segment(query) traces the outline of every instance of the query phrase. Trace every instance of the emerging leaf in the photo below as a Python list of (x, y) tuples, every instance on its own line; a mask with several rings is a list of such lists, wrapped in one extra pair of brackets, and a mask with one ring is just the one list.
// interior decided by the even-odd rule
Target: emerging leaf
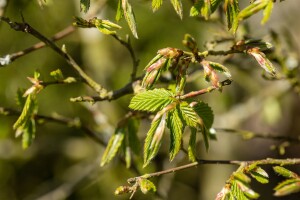
[(274, 196), (278, 196), (277, 197), (289, 195), (293, 193), (295, 193), (300, 192), (300, 180), (299, 178), (297, 179), (288, 179), (278, 184), (274, 189), (276, 192), (275, 191)]
[(250, 4), (250, 5), (239, 12), (238, 17), (239, 21), (241, 21), (253, 15), (259, 11), (263, 9), (267, 6), (269, 1), (274, 1), (272, 0), (257, 0)]
[(130, 103), (129, 108), (136, 110), (154, 112), (160, 110), (167, 105), (173, 102), (173, 93), (165, 89), (153, 89), (155, 90), (150, 90), (143, 92), (140, 93), (133, 97)]
[(207, 129), (210, 129), (212, 126), (214, 119), (214, 115), (212, 110), (210, 106), (207, 106), (209, 105), (201, 101), (199, 102), (194, 102), (190, 104), (191, 106), (197, 114), (203, 121), (204, 124)]
[(271, 13), (272, 12), (274, 3), (273, 0), (269, 0), (267, 5), (264, 10), (263, 15), (264, 16), (261, 22), (261, 24), (264, 24), (269, 20)]
[(149, 191), (156, 192), (156, 188), (154, 184), (150, 180), (146, 179), (142, 179), (144, 178), (140, 179), (139, 184), (140, 188), (142, 192), (142, 193), (147, 194)]
[(168, 124), (167, 124), (170, 131), (170, 151), (169, 149), (170, 156), (170, 160), (172, 161), (179, 151), (181, 146), (182, 134), (183, 125), (180, 118), (178, 113), (178, 109), (174, 109), (168, 113)]
[(233, 33), (235, 33), (237, 29), (238, 25), (238, 15), (239, 11), (238, 0), (225, 0), (224, 7), (224, 8), (226, 15), (227, 21), (227, 25), (229, 30), (231, 29)]
[(110, 30), (113, 28), (119, 29), (122, 28), (118, 25), (108, 20), (94, 19), (93, 22), (97, 29), (104, 34), (110, 35), (112, 34), (116, 34), (116, 31)]
[(231, 74), (227, 67), (226, 67), (223, 65), (219, 63), (209, 61), (209, 65), (215, 70), (220, 71), (218, 72), (224, 73), (225, 76), (230, 79), (231, 78)]
[(123, 141), (125, 134), (125, 129), (123, 128), (117, 128), (116, 132), (114, 133), (110, 139), (102, 157), (100, 165), (103, 166), (111, 161), (116, 155)]
[(115, 16), (116, 21), (120, 21), (122, 19), (123, 15), (122, 0), (119, 0), (118, 3), (118, 5), (116, 13), (116, 18)]
[(182, 4), (181, 0), (171, 0), (171, 2), (176, 12), (179, 16), (182, 20), (183, 15), (183, 11)]
[(139, 126), (139, 120), (132, 118), (128, 120), (128, 138), (130, 150), (137, 155), (140, 153), (140, 142), (137, 135)]
[(278, 174), (287, 178), (298, 178), (298, 175), (295, 173), (283, 167), (279, 166), (275, 166), (274, 168), (273, 166), (273, 170)]
[(90, 4), (90, 0), (80, 0), (80, 10), (81, 12), (85, 12), (85, 13), (89, 10)]
[(247, 53), (253, 56), (262, 68), (268, 73), (274, 76), (276, 75), (276, 71), (273, 65), (272, 64), (268, 59), (265, 54), (258, 49), (259, 48), (252, 48), (248, 50)]
[(256, 167), (250, 171), (250, 175), (254, 178), (259, 182), (263, 184), (265, 184), (269, 182), (269, 177), (266, 171), (264, 170), (260, 167)]
[(26, 125), (24, 125), (24, 131), (22, 135), (22, 145), (23, 149), (27, 149), (32, 143), (35, 137), (36, 130), (35, 121), (34, 119), (30, 119), (30, 121), (29, 119)]
[(35, 102), (35, 98), (33, 94), (29, 94), (27, 97), (26, 101), (21, 114), (16, 122), (14, 123), (13, 128), (16, 129), (19, 127), (25, 125), (23, 124), (27, 124), (28, 120), (34, 115), (34, 113), (36, 106)]
[(136, 27), (136, 22), (132, 7), (131, 6), (128, 1), (129, 0), (122, 0), (122, 7), (125, 18), (129, 26), (131, 31), (135, 38), (138, 38)]
[(156, 155), (157, 154), (161, 144), (162, 137), (164, 132), (166, 121), (166, 115), (165, 113), (162, 117), (154, 121), (152, 121), (151, 127), (147, 134), (147, 136), (145, 140), (144, 149), (144, 165), (143, 165), (145, 168)]
[(180, 102), (180, 112), (184, 120), (185, 124), (191, 127), (197, 128), (199, 120), (199, 118), (197, 114), (191, 106), (186, 102), (182, 102), (181, 104)]
[(59, 69), (56, 70), (51, 72), (50, 71), (50, 76), (51, 76), (56, 80), (63, 80), (64, 78), (64, 77), (61, 70)]
[(163, 0), (152, 0), (152, 8), (153, 12), (157, 11), (161, 6), (163, 2)]

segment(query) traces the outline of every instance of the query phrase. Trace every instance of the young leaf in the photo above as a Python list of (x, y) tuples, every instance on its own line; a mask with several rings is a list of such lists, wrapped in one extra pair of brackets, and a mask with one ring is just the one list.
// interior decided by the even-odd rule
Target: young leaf
[(154, 184), (150, 180), (146, 179), (142, 179), (144, 178), (140, 179), (139, 184), (141, 190), (143, 194), (147, 194), (149, 191), (156, 192), (156, 188)]
[(238, 25), (238, 15), (239, 11), (238, 0), (225, 0), (224, 7), (226, 14), (227, 21), (227, 25), (229, 30), (232, 29), (232, 32), (235, 33), (237, 29)]
[(196, 160), (196, 137), (197, 129), (195, 128), (191, 128), (191, 133), (189, 141), (188, 149), (188, 153), (189, 159), (190, 161), (195, 162)]
[(181, 146), (182, 133), (183, 125), (180, 118), (178, 113), (178, 109), (174, 109), (168, 113), (168, 122), (167, 124), (170, 131), (170, 151), (169, 149), (170, 156), (170, 160), (172, 161), (179, 151)]
[(214, 13), (220, 4), (220, 3), (224, 1), (225, 0), (210, 0), (211, 2), (211, 13)]
[(162, 117), (152, 122), (151, 127), (147, 134), (145, 141), (144, 148), (144, 165), (143, 165), (145, 168), (156, 155), (157, 154), (161, 144), (162, 137), (164, 132), (166, 120), (166, 115), (165, 113)]
[(89, 9), (90, 5), (90, 0), (80, 0), (80, 9), (81, 13), (82, 11), (86, 13)]
[(274, 76), (276, 75), (276, 71), (274, 66), (272, 64), (268, 59), (264, 53), (262, 52), (257, 48), (252, 48), (248, 50), (247, 53), (253, 56), (262, 68), (268, 73)]
[(202, 135), (203, 135), (203, 138), (206, 149), (207, 152), (209, 148), (209, 141), (210, 137), (209, 139), (210, 135), (209, 130), (208, 130), (202, 120), (203, 119), (199, 119), (199, 123)]
[(61, 70), (59, 69), (56, 70), (51, 72), (50, 71), (50, 76), (51, 76), (56, 80), (63, 80), (64, 78), (64, 77)]
[(264, 10), (263, 15), (264, 16), (261, 22), (261, 24), (264, 24), (269, 20), (271, 13), (272, 12), (274, 3), (273, 0), (269, 0), (268, 4), (267, 5)]
[(276, 192), (275, 191), (274, 196), (278, 196), (277, 197), (289, 195), (293, 193), (295, 193), (300, 192), (300, 180), (299, 178), (297, 179), (288, 179), (278, 184), (274, 189)]
[(185, 124), (191, 127), (197, 128), (198, 124), (199, 116), (198, 118), (197, 114), (191, 106), (190, 108), (190, 106), (187, 102), (184, 102), (180, 103), (180, 112), (184, 120)]
[(161, 6), (163, 2), (163, 0), (152, 0), (152, 8), (153, 12), (157, 11)]
[(260, 167), (256, 167), (250, 171), (250, 175), (254, 178), (259, 182), (263, 184), (265, 184), (269, 182), (269, 177), (266, 171), (264, 170)]
[(210, 16), (212, 12), (211, 7), (211, 0), (201, 0), (203, 1), (203, 5), (201, 9), (201, 14), (207, 21)]
[(238, 183), (238, 181), (234, 180), (236, 181), (232, 181), (231, 188), (231, 194), (233, 197), (233, 199), (244, 200), (249, 200), (244, 194), (244, 193), (241, 189)]
[(118, 3), (118, 5), (116, 13), (116, 18), (115, 16), (116, 21), (120, 21), (122, 19), (123, 15), (122, 0), (119, 0)]
[(33, 118), (29, 120), (28, 121), (26, 125), (24, 125), (24, 131), (22, 135), (22, 145), (23, 149), (27, 149), (32, 143), (33, 139), (34, 141), (36, 130), (35, 121)]
[(198, 2), (197, 0), (191, 8), (190, 11), (190, 16), (197, 16), (201, 14), (201, 8), (203, 5), (203, 0), (198, 0)]
[(227, 67), (226, 67), (223, 65), (219, 63), (209, 61), (209, 65), (214, 69), (222, 73), (224, 73), (225, 76), (230, 79), (231, 78), (231, 74)]
[(298, 178), (298, 175), (295, 173), (283, 167), (279, 166), (275, 166), (274, 168), (273, 166), (273, 170), (278, 174), (287, 178)]
[(182, 4), (181, 0), (171, 0), (171, 2), (176, 12), (179, 16), (182, 20), (183, 15), (183, 11)]
[(250, 5), (239, 12), (238, 17), (239, 21), (241, 21), (251, 16), (259, 11), (263, 9), (267, 6), (268, 2), (268, 0), (257, 0), (259, 1), (255, 1), (252, 3)]
[(196, 102), (191, 106), (197, 114), (203, 121), (204, 124), (207, 129), (210, 129), (212, 126), (214, 119), (214, 115), (212, 110), (211, 107), (207, 106), (209, 105), (201, 101), (200, 102)]
[(128, 120), (128, 137), (130, 150), (135, 154), (138, 155), (140, 152), (140, 142), (137, 135), (139, 126), (139, 120), (132, 118)]
[(131, 6), (128, 1), (129, 0), (122, 0), (122, 7), (124, 14), (126, 20), (129, 26), (131, 31), (135, 38), (138, 38), (136, 27), (136, 22), (132, 7)]
[(35, 103), (35, 99), (33, 94), (29, 94), (27, 97), (26, 101), (21, 114), (15, 123), (14, 122), (13, 128), (16, 129), (26, 123), (31, 117), (34, 113), (35, 107), (36, 109)]
[(123, 141), (125, 134), (125, 129), (123, 128), (117, 128), (117, 129), (113, 135), (111, 137), (106, 148), (102, 157), (100, 165), (103, 166), (111, 161), (116, 155)]
[(95, 19), (94, 21), (93, 19), (93, 22), (95, 26), (98, 30), (104, 34), (110, 35), (112, 34), (116, 34), (116, 31), (110, 30), (113, 28), (119, 29), (122, 28), (118, 25), (108, 20)]
[(133, 97), (130, 103), (129, 108), (136, 110), (154, 112), (160, 110), (167, 105), (171, 103), (172, 103), (173, 99), (172, 100), (173, 93), (165, 89), (153, 89), (155, 90), (150, 90), (143, 92), (140, 93)]

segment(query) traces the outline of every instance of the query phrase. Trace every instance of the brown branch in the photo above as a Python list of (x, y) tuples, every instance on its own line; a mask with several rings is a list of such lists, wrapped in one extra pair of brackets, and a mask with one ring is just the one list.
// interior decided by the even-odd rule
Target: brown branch
[(73, 58), (65, 51), (61, 49), (53, 42), (40, 33), (28, 24), (29, 23), (23, 22), (24, 23), (13, 22), (8, 18), (4, 17), (0, 17), (1, 20), (7, 23), (10, 27), (16, 31), (21, 31), (27, 33), (28, 33), (43, 42), (51, 48), (62, 57), (65, 59), (68, 64), (72, 66), (75, 71), (83, 78), (84, 82), (100, 95), (100, 97), (107, 95), (107, 90), (97, 83), (83, 71)]

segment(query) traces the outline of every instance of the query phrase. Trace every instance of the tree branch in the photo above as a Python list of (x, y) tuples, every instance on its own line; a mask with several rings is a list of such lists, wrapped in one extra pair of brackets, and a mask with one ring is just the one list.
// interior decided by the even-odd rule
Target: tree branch
[(65, 51), (61, 49), (54, 43), (36, 30), (27, 23), (26, 22), (20, 23), (16, 22), (12, 22), (9, 18), (4, 17), (0, 17), (0, 19), (8, 24), (13, 29), (17, 31), (21, 31), (29, 34), (35, 37), (46, 44), (67, 61), (68, 64), (72, 66), (75, 71), (83, 78), (84, 82), (88, 85), (102, 97), (107, 95), (107, 90), (97, 83), (83, 71), (73, 58)]

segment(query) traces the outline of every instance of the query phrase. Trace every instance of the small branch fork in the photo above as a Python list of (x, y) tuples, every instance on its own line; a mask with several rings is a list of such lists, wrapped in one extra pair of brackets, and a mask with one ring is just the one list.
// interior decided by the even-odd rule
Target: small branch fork
[(280, 159), (266, 158), (268, 159), (258, 160), (249, 161), (229, 160), (204, 160), (200, 159), (196, 162), (169, 169), (153, 173), (147, 174), (141, 176), (130, 178), (126, 181), (130, 184), (132, 184), (142, 178), (144, 179), (148, 179), (154, 177), (160, 176), (166, 174), (172, 173), (183, 170), (198, 166), (199, 165), (212, 164), (221, 165), (219, 164), (226, 165), (236, 165), (245, 167), (255, 163), (257, 165), (282, 165), (280, 166), (289, 165), (298, 165), (300, 164), (300, 160), (299, 158), (289, 159)]

